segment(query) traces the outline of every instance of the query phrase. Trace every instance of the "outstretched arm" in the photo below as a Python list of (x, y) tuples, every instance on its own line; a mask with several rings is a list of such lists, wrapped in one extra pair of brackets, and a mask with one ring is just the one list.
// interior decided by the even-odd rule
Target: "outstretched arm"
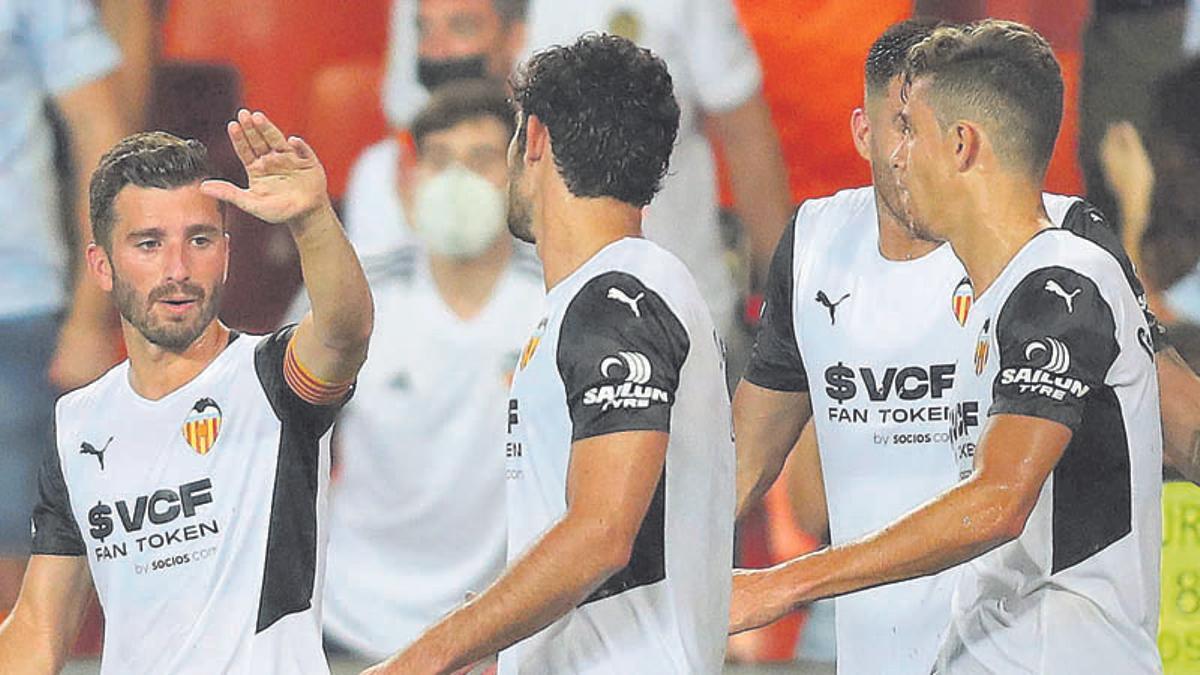
[(803, 603), (911, 578), (933, 574), (970, 559), (1020, 535), (1046, 480), (1073, 435), (1067, 426), (1044, 419), (1013, 415), (996, 415), (985, 430), (976, 455), (976, 468), (971, 477), (889, 526), (856, 542), (823, 550), (765, 570), (745, 571), (735, 573), (730, 632), (736, 633), (770, 623)]
[(451, 673), (534, 634), (576, 606), (609, 577), (629, 563), (635, 538), (653, 497), (665, 462), (668, 434), (655, 431), (631, 431), (604, 435), (575, 442), (572, 446), (567, 488), (568, 512), (485, 592), (428, 629), (417, 641), (386, 662), (367, 671), (371, 675), (411, 673)]
[(365, 359), (373, 322), (373, 305), (365, 275), (331, 205), (327, 191), (325, 171), (311, 148), (300, 137), (287, 137), (263, 113), (244, 110), (227, 126), (230, 138), (250, 181), (245, 190), (224, 181), (210, 180), (201, 185), (204, 193), (232, 204), (255, 217), (271, 223), (287, 223), (297, 246), (311, 309), (298, 326), (292, 345), (296, 360), (317, 382), (332, 385), (346, 384), (353, 380)]

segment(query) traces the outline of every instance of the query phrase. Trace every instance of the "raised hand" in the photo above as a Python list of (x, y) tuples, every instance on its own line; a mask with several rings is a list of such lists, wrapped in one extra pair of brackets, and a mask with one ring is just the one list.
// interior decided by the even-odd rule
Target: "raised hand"
[(243, 189), (223, 180), (207, 180), (200, 186), (203, 193), (234, 205), (252, 216), (271, 223), (294, 222), (329, 206), (325, 171), (311, 148), (299, 137), (287, 137), (262, 113), (242, 109), (237, 112), (237, 119), (229, 122), (227, 131), (237, 155), (243, 164), (248, 177), (248, 187)]

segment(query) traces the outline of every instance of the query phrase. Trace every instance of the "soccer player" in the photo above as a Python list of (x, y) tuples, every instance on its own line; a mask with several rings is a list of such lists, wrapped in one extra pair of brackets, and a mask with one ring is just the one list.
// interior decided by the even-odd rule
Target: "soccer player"
[(724, 650), (732, 540), (734, 458), (721, 352), (705, 302), (682, 262), (641, 236), (641, 214), (665, 176), (680, 116), (663, 61), (621, 37), (588, 34), (571, 45), (536, 53), (519, 74), (514, 85), (519, 127), (509, 150), (509, 227), (518, 237), (536, 243), (548, 291), (547, 310), (522, 353), (508, 405), (507, 487), (510, 566), (494, 585), (429, 629), (420, 639), (370, 673), (449, 673), (501, 648), (499, 672), (720, 672)]
[[(249, 177), (248, 190), (212, 179), (203, 145), (159, 132), (137, 134), (122, 141), (102, 158), (90, 184), (90, 210), (95, 239), (87, 251), (90, 274), (119, 307), (129, 358), (89, 386), (61, 397), (56, 408), (57, 451), (46, 455), (39, 481), (40, 499), (33, 516), (33, 554), (16, 608), (0, 629), (0, 672), (47, 672), (60, 668), (73, 642), (93, 583), (107, 618), (102, 667), (104, 673), (243, 672), (327, 673), (320, 635), (319, 599), (326, 533), (323, 524), (329, 428), (365, 357), (372, 324), (372, 304), (364, 275), (329, 203), (323, 168), (304, 140), (286, 137), (261, 113), (241, 110), (228, 133)], [(237, 334), (217, 321), (230, 250), (221, 201), (228, 202), (267, 222), (287, 224), (296, 242), (313, 310), (298, 324), (261, 337)]]
[[(931, 574), (968, 560), (957, 583), (950, 632), (939, 660), (942, 671), (1151, 672), (1158, 666), (1156, 649), (1159, 467), (1161, 442), (1151, 336), (1126, 268), (1115, 254), (1067, 229), (1052, 227), (1039, 190), (1061, 117), (1062, 78), (1048, 45), (1032, 31), (1015, 24), (990, 20), (969, 28), (942, 27), (910, 52), (901, 142), (895, 154), (903, 213), (911, 213), (913, 232), (924, 239), (949, 241), (967, 269), (976, 295), (962, 331), (949, 336), (966, 349), (954, 363), (954, 404), (941, 432), (952, 441), (964, 481), (878, 532), (765, 571), (738, 574), (735, 580), (733, 630), (767, 623), (801, 602)], [(873, 380), (860, 370), (861, 384), (875, 394), (933, 389), (946, 379), (897, 373)], [(828, 305), (838, 305), (843, 292), (826, 293)], [(1081, 207), (1088, 220), (1102, 220), (1096, 211)]]
[(365, 265), (378, 310), (373, 341), (388, 348), (375, 351), (359, 376), (355, 397), (337, 424), (339, 469), (330, 500), (330, 539), (323, 612), (327, 642), (377, 661), (412, 641), (429, 625), (463, 602), (466, 593), (482, 591), (504, 567), (506, 547), (504, 457), (502, 452), (509, 384), (525, 339), (542, 314), (543, 287), (540, 268), (529, 246), (517, 251), (505, 227), (506, 150), (516, 125), (504, 88), (495, 83), (462, 81), (440, 87), (413, 122), (418, 178), (414, 209), (422, 249), (406, 249)]
[[(945, 417), (953, 385), (962, 378), (944, 344), (960, 332), (974, 295), (961, 265), (944, 244), (923, 240), (906, 227), (888, 157), (900, 137), (891, 122), (900, 109), (900, 75), (908, 49), (932, 33), (935, 23), (906, 21), (889, 28), (873, 45), (866, 61), (866, 101), (852, 116), (852, 130), (860, 152), (872, 167), (875, 184), (804, 204), (780, 244), (771, 272), (763, 324), (752, 360), (735, 398), (739, 460), (739, 513), (755, 503), (777, 475), (790, 451), (805, 468), (800, 479), (811, 501), (829, 508), (812, 508), (816, 531), (828, 527), (832, 544), (844, 544), (877, 529), (956, 483), (959, 471), (946, 449)], [(838, 670), (842, 673), (926, 673), (947, 624), (956, 568), (940, 574), (837, 597)], [(1156, 348), (1160, 387), (1173, 396), (1163, 403), (1163, 421), (1169, 437), (1179, 438), (1171, 464), (1188, 466), (1187, 447), (1196, 428), (1197, 379), (1158, 332), (1153, 316), (1148, 315)], [(1087, 205), (1078, 198), (1043, 195), (1051, 221), (1121, 253), (1115, 234), (1089, 216)], [(804, 421), (817, 426), (821, 455), (808, 434), (796, 444)], [(818, 293), (832, 305), (837, 329)], [(1136, 278), (1127, 267), (1130, 283), (1142, 294)]]

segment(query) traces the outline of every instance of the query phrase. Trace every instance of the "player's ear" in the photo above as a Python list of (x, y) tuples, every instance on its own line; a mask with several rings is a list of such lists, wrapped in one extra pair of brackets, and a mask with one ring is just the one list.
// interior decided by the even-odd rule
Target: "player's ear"
[(524, 162), (530, 164), (541, 160), (549, 148), (550, 140), (548, 131), (536, 115), (526, 115), (524, 122), (526, 135), (526, 142)]
[(853, 110), (850, 117), (850, 127), (855, 148), (860, 157), (867, 161), (871, 161), (870, 150), (870, 128), (868, 116), (863, 108), (859, 107)]
[(105, 250), (94, 242), (90, 242), (85, 252), (88, 271), (93, 280), (106, 292), (111, 292), (113, 288), (113, 277), (111, 259)]
[(951, 128), (949, 142), (954, 145), (955, 168), (959, 172), (965, 172), (978, 165), (980, 158), (980, 151), (985, 140), (981, 129), (976, 125), (966, 122), (956, 122)]

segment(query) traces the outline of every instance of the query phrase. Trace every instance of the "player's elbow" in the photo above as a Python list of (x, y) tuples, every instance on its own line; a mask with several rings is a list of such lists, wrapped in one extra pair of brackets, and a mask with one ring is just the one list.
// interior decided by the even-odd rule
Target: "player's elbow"
[(987, 508), (983, 510), (986, 515), (985, 526), (982, 531), (981, 543), (989, 549), (1016, 539), (1023, 533), (1034, 503), (1009, 488), (1000, 487), (993, 490)]

